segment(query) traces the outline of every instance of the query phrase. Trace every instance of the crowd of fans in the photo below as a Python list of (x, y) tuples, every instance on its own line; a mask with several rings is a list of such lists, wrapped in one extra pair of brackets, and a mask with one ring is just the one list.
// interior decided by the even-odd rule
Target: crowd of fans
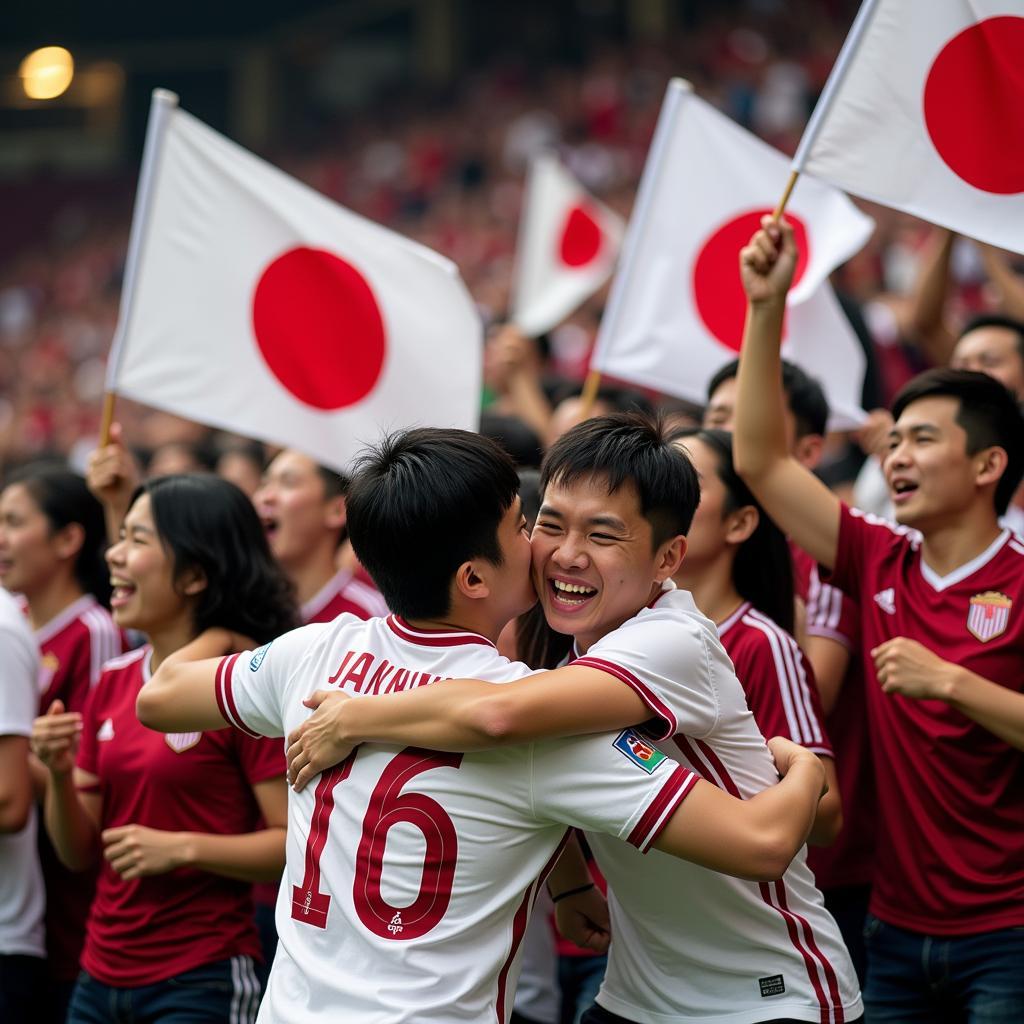
[[(235, 734), (150, 734), (134, 718), (134, 695), (165, 659), (186, 648), (195, 658), (227, 653), (209, 640), (213, 630), (263, 643), (296, 624), (386, 614), (385, 601), (345, 540), (345, 479), (295, 451), (279, 451), (122, 401), (111, 445), (95, 452), (106, 351), (115, 326), (128, 225), (127, 207), (60, 210), (43, 242), (24, 249), (0, 271), (0, 580), (20, 604), (0, 607), (12, 668), (44, 679), (30, 762), (24, 745), (0, 735), (0, 832), (17, 833), (35, 819), (33, 792), (42, 793), (39, 859), (18, 874), (25, 916), (42, 921), (42, 892), (47, 892), (46, 937), (32, 929), (29, 955), (0, 958), (0, 1007), (45, 988), (49, 1003), (31, 1019), (61, 1021), (71, 998), (74, 1020), (101, 1020), (111, 988), (160, 986), (171, 958), (177, 975), (225, 988), (221, 1019), (250, 1019), (258, 1004), (258, 961), (274, 956), (273, 888), (284, 861), (285, 790), (279, 743)], [(762, 733), (787, 735), (821, 756), (831, 785), (811, 835), (811, 864), (863, 981), (863, 930), (872, 886), (874, 786), (870, 762), (859, 610), (818, 569), (872, 554), (849, 553), (851, 526), (825, 557), (797, 549), (773, 522), (775, 495), (750, 468), (750, 421), (737, 427), (743, 444), (734, 457), (737, 395), (746, 385), (735, 362), (711, 380), (705, 408), (611, 382), (588, 409), (579, 394), (606, 295), (600, 293), (547, 335), (531, 340), (505, 322), (524, 170), (531, 153), (553, 145), (584, 185), (627, 216), (669, 75), (684, 73), (703, 96), (783, 150), (792, 151), (846, 29), (829, 4), (757, 4), (741, 29), (713, 16), (658, 47), (598, 48), (577, 66), (534, 72), (511, 59), (461, 81), (457, 99), (427, 105), (394, 95), (371, 117), (353, 119), (314, 152), (271, 154), (281, 166), (342, 203), (453, 258), (487, 324), (482, 428), (511, 454), (520, 470), (524, 514), (536, 517), (537, 470), (550, 446), (589, 415), (661, 411), (701, 476), (703, 498), (676, 581), (717, 626)], [(785, 455), (850, 503), (892, 517), (878, 459), (894, 444), (889, 403), (917, 372), (947, 366), (987, 373), (1024, 400), (1024, 281), (1012, 256), (867, 203), (878, 226), (870, 241), (833, 279), (869, 356), (863, 396), (869, 422), (857, 435), (826, 435), (827, 405), (818, 386), (794, 367), (783, 368)], [(560, 938), (556, 961), (545, 917), (534, 919), (518, 1010), (522, 1021), (579, 1021), (604, 972), (604, 957)], [(538, 667), (552, 668), (569, 650), (530, 645), (530, 626), (524, 621), (499, 646)], [(103, 755), (107, 729), (136, 732), (146, 771)], [(208, 760), (175, 775), (175, 757), (210, 735)], [(199, 917), (204, 900), (229, 922), (212, 939)], [(1024, 525), (1019, 493), (998, 510), (1011, 531)], [(209, 803), (210, 771), (231, 777), (222, 805)], [(1019, 751), (999, 751), (1004, 775), (1020, 778)], [(786, 30), (797, 15), (804, 18), (798, 47)], [(162, 988), (145, 1012), (168, 1012)], [(175, 887), (185, 867), (193, 869), (185, 895)], [(103, 684), (112, 702), (86, 699)], [(26, 616), (35, 636), (17, 634)]]

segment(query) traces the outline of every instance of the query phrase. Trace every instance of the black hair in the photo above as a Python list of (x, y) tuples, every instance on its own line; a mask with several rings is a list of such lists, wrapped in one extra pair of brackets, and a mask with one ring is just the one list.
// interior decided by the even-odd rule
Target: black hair
[(450, 611), (452, 580), (460, 564), (478, 557), (500, 566), (502, 554), (497, 535), (498, 525), (516, 499), (520, 485), (514, 464), (500, 446), (488, 438), (459, 429), (419, 428), (390, 434), (358, 458), (347, 498), (349, 531), (355, 553), (379, 587), (389, 607), (400, 616), (413, 619), (437, 619)]
[(1017, 351), (1022, 360), (1024, 360), (1024, 321), (1007, 316), (992, 314), (982, 314), (971, 318), (965, 325), (958, 336), (960, 340), (968, 334), (978, 329), (987, 328), (1000, 328), (1008, 330), (1015, 334)]
[(1007, 465), (995, 489), (994, 502), (997, 515), (1004, 514), (1024, 472), (1024, 416), (1013, 395), (1002, 383), (985, 373), (947, 368), (936, 368), (917, 375), (902, 388), (893, 401), (892, 412), (896, 420), (912, 402), (931, 397), (952, 397), (960, 404), (954, 421), (966, 432), (966, 451), (970, 455), (996, 445), (1007, 453)]
[(620, 413), (590, 419), (571, 429), (553, 444), (542, 463), (540, 484), (542, 495), (550, 483), (570, 485), (587, 475), (605, 478), (609, 495), (626, 484), (632, 484), (637, 489), (642, 515), (652, 526), (652, 544), (655, 549), (666, 540), (688, 531), (700, 497), (699, 480), (691, 463), (670, 440), (665, 420), (636, 413)]
[[(787, 401), (787, 405), (795, 420), (797, 439), (810, 435), (825, 435), (830, 409), (821, 384), (796, 365), (786, 360), (782, 360), (782, 385)], [(734, 359), (718, 370), (708, 383), (706, 399), (710, 400), (714, 393), (722, 383), (737, 376), (740, 359)]]
[(73, 567), (75, 579), (83, 591), (91, 594), (102, 604), (109, 605), (110, 592), (109, 571), (104, 559), (107, 539), (103, 507), (89, 490), (83, 477), (62, 465), (35, 463), (23, 467), (6, 481), (5, 486), (19, 484), (24, 487), (48, 521), (52, 534), (74, 523), (82, 527), (84, 537)]
[(161, 544), (171, 556), (175, 583), (188, 571), (201, 571), (207, 584), (198, 596), (194, 617), (196, 635), (211, 627), (220, 627), (264, 643), (298, 625), (298, 615), (292, 586), (272, 557), (260, 521), (249, 498), (235, 485), (213, 474), (170, 474), (144, 483), (133, 493), (132, 504), (143, 494), (149, 495), (154, 525)]
[(737, 591), (758, 610), (792, 635), (794, 628), (794, 583), (791, 551), (785, 535), (770, 518), (744, 482), (736, 472), (733, 461), (731, 434), (723, 430), (702, 428), (684, 428), (672, 432), (671, 440), (685, 442), (693, 437), (704, 443), (714, 454), (717, 474), (727, 493), (723, 511), (725, 515), (747, 506), (752, 506), (758, 511), (758, 525), (749, 538), (739, 546), (732, 568), (732, 579)]
[(540, 465), (543, 453), (542, 443), (536, 432), (518, 417), (490, 412), (483, 412), (480, 421), (480, 433), (494, 440), (506, 450), (517, 466), (537, 469)]

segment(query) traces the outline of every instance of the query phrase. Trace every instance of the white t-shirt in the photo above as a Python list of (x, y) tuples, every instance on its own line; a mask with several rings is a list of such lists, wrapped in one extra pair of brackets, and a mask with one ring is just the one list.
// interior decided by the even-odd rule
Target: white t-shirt
[[(863, 1013), (855, 972), (835, 921), (825, 909), (802, 850), (782, 879), (771, 884), (742, 881), (654, 852), (641, 862), (626, 845), (599, 835), (588, 835), (597, 862), (609, 883), (613, 938), (606, 977), (597, 1001), (608, 1010), (640, 1024), (736, 1024), (780, 1018), (839, 1024)], [(714, 624), (697, 610), (689, 593), (667, 585), (659, 599), (593, 646), (573, 664), (595, 666), (615, 675), (642, 695), (655, 716), (649, 726), (661, 750), (735, 796), (748, 797), (778, 781), (773, 759), (757, 727)]]
[[(465, 755), (369, 744), (298, 794), (290, 791), (286, 870), (275, 913), (280, 941), (259, 1020), (280, 1022), (343, 1019), (349, 1024), (396, 1024), (401, 1021), (504, 1022), (511, 1011), (523, 938), (535, 899), (572, 826), (605, 831), (645, 851), (697, 779), (691, 772), (662, 757), (628, 729), (622, 733), (512, 747)], [(329, 624), (305, 626), (254, 652), (224, 658), (217, 672), (217, 694), (226, 719), (247, 732), (273, 736), (285, 735), (309, 715), (301, 700), (318, 688), (340, 688), (353, 696), (413, 688), (450, 676), (509, 681), (530, 674), (525, 666), (508, 662), (487, 639), (472, 633), (419, 632), (395, 616), (364, 621), (344, 614)]]
[[(44, 890), (36, 846), (36, 812), (33, 804), (26, 826), (15, 834), (0, 834), (0, 955), (19, 954), (44, 957)], [(30, 736), (39, 701), (39, 653), (31, 631), (17, 602), (7, 591), (0, 589), (0, 723), (0, 736)]]

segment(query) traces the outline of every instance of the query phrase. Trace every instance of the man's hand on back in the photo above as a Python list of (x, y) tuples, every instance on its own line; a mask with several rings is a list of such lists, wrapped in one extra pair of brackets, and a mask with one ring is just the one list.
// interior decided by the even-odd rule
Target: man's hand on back
[(351, 698), (341, 691), (318, 690), (303, 702), (305, 706), (315, 710), (310, 717), (289, 734), (287, 752), (289, 782), (297, 793), (303, 790), (309, 781), (325, 770), (343, 761), (352, 751), (353, 745), (340, 738), (342, 734), (340, 724), (344, 706)]

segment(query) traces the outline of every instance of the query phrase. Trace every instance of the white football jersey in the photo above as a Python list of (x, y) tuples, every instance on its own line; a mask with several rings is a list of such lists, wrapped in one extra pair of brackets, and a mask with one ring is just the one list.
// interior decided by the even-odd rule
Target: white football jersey
[[(523, 936), (537, 895), (572, 826), (606, 832), (644, 852), (695, 783), (697, 778), (627, 730), (620, 733), (461, 754), (369, 744), (298, 794), (290, 791), (286, 868), (275, 911), (280, 942), (259, 1019), (274, 1022), (344, 1021), (348, 1024), (396, 1024), (403, 1021), (504, 1022), (511, 1012)], [(286, 735), (310, 714), (301, 701), (315, 690), (339, 688), (354, 696), (392, 692), (459, 676), (509, 682), (530, 672), (502, 657), (488, 640), (474, 633), (420, 632), (395, 616), (364, 621), (344, 614), (329, 624), (305, 626), (258, 650), (224, 658), (217, 672), (217, 694), (226, 719), (250, 734)]]
[[(782, 1018), (837, 1024), (857, 1018), (863, 1011), (855, 972), (835, 921), (825, 909), (802, 850), (782, 879), (771, 883), (747, 882), (655, 852), (641, 861), (627, 845), (597, 834), (588, 836), (597, 861), (608, 882), (613, 936), (607, 972), (597, 1001), (608, 1010), (638, 1024), (736, 1024)], [(778, 781), (772, 756), (749, 711), (741, 685), (720, 642), (715, 625), (698, 611), (690, 594), (669, 584), (653, 604), (590, 647), (574, 664), (591, 665), (615, 675), (642, 695), (655, 716), (648, 725), (660, 748), (704, 778), (738, 797), (749, 797)]]

